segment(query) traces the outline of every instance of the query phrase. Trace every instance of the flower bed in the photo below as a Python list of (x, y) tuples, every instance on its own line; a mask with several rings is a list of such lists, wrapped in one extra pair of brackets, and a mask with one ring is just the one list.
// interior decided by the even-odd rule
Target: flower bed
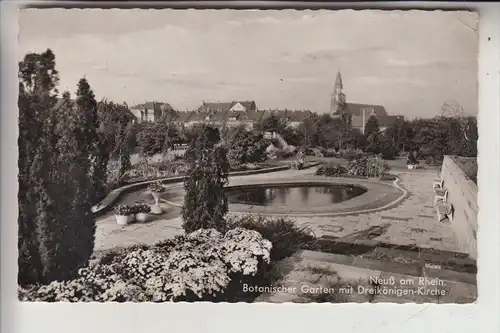
[(153, 302), (176, 301), (239, 301), (250, 300), (254, 295), (242, 292), (244, 283), (249, 284), (261, 283), (267, 274), (272, 246), (271, 242), (263, 238), (259, 232), (241, 228), (236, 228), (229, 231), (224, 235), (212, 229), (203, 229), (149, 246), (133, 246), (104, 256), (95, 264), (80, 270), (77, 278), (69, 281), (53, 282), (48, 285), (34, 286), (19, 289), (19, 299), (26, 301), (43, 301), (47, 302), (62, 301), (75, 302), (96, 301), (100, 302), (115, 301), (120, 302), (131, 301), (135, 302), (148, 301)]
[(361, 177), (368, 178), (382, 178), (387, 175), (390, 170), (389, 165), (378, 155), (376, 156), (368, 157), (366, 156), (353, 160), (348, 163), (348, 175)]
[(347, 169), (345, 168), (339, 164), (330, 163), (328, 164), (324, 164), (318, 167), (315, 174), (318, 175), (326, 176), (331, 177), (337, 177), (342, 176), (347, 174)]
[(126, 182), (130, 183), (149, 180), (151, 179), (181, 176), (186, 175), (187, 167), (184, 162), (180, 161), (165, 161), (151, 162), (144, 158), (131, 168), (125, 175)]
[[(165, 178), (185, 176), (187, 172), (187, 168), (183, 161), (172, 161), (150, 162), (144, 162), (140, 161), (131, 169), (126, 172), (125, 177), (125, 182), (129, 184), (145, 181)], [(278, 163), (261, 162), (263, 163), (251, 163), (232, 166), (229, 172), (236, 172), (258, 170), (269, 168), (276, 167)]]

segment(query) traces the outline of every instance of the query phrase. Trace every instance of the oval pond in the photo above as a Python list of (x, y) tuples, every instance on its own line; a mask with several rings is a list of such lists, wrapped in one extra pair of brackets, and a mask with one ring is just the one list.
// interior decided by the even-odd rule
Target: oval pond
[(264, 184), (262, 185), (255, 185), (230, 188), (226, 189), (227, 197), (230, 203), (265, 206), (297, 206), (301, 207), (305, 205), (310, 206), (325, 206), (338, 203), (360, 195), (366, 192), (365, 188), (358, 186), (343, 184), (330, 184), (326, 185), (310, 184), (298, 184), (288, 185), (284, 184), (274, 185)]

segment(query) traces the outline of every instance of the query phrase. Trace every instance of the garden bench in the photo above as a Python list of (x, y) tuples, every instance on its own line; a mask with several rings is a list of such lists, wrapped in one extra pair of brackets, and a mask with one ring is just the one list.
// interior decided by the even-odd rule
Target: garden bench
[(439, 189), (440, 189), (440, 190), (444, 188), (444, 179), (440, 179), (442, 180), (438, 182), (434, 182), (433, 184), (433, 188), (434, 190)]
[(445, 192), (440, 195), (438, 194), (437, 193), (434, 199), (434, 205), (435, 205), (440, 202), (447, 203), (448, 199), (448, 191), (446, 190), (443, 191)]
[(453, 210), (452, 206), (448, 203), (444, 202), (437, 202), (436, 207), (438, 223), (443, 221), (443, 220), (447, 218), (451, 221), (452, 221)]
[(447, 191), (445, 188), (441, 188), (443, 189), (435, 189), (435, 193), (437, 196), (444, 197)]

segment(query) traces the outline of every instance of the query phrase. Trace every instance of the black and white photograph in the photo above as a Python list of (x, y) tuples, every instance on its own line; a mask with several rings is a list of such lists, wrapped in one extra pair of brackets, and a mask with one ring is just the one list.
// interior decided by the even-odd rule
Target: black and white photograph
[(21, 9), (19, 13), (18, 59), (18, 253), (17, 296), (23, 302), (156, 302), (303, 303), (475, 303), (477, 298), (478, 168), (478, 12), (459, 10), (237, 10), (55, 9)]

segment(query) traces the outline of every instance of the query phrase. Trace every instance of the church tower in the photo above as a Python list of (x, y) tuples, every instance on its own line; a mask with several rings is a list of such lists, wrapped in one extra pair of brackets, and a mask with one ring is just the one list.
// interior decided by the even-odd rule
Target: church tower
[(345, 102), (345, 96), (342, 91), (343, 90), (343, 86), (342, 79), (340, 71), (338, 71), (335, 83), (334, 90), (331, 96), (331, 112), (332, 116), (338, 112), (340, 108)]

